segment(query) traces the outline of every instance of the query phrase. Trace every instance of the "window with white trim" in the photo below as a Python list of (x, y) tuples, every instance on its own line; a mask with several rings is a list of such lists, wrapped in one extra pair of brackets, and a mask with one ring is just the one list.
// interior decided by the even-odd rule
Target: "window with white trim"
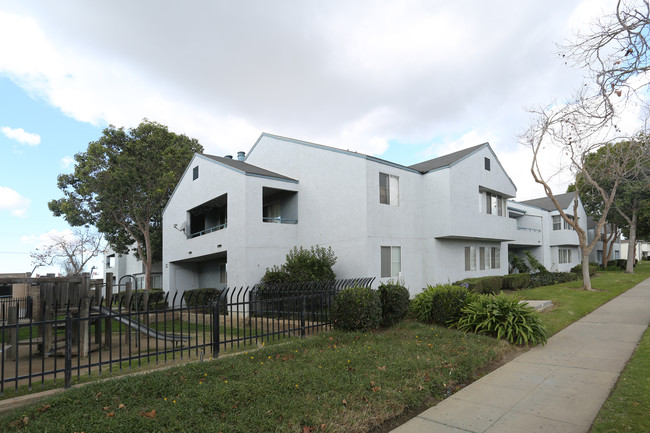
[(490, 258), (491, 268), (494, 269), (500, 269), (501, 266), (500, 261), (501, 248), (499, 247), (491, 247), (490, 252)]
[(465, 270), (468, 271), (472, 271), (476, 270), (476, 247), (465, 247)]
[(379, 195), (380, 203), (395, 206), (399, 206), (399, 177), (393, 175), (389, 175), (384, 173), (379, 173)]
[(401, 247), (397, 246), (381, 246), (381, 274), (380, 274), (382, 278), (389, 277), (399, 277), (401, 270)]
[(571, 249), (567, 249), (561, 248), (558, 251), (558, 262), (561, 264), (565, 264), (570, 263), (572, 262), (571, 253)]
[(479, 190), (479, 212), (489, 214), (501, 216), (507, 216), (506, 208), (507, 204), (507, 199), (501, 195), (487, 191)]

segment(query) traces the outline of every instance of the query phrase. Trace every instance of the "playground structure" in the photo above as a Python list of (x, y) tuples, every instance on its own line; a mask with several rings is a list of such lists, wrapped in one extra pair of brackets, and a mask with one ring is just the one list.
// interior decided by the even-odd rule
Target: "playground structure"
[[(31, 290), (31, 296), (27, 300), (27, 309), (32, 316), (30, 319), (41, 324), (35, 329), (38, 334), (35, 338), (19, 339), (20, 320), (25, 314), (19, 308), (18, 304), (3, 305), (2, 318), (7, 331), (0, 350), (6, 360), (15, 360), (18, 345), (37, 346), (37, 353), (46, 356), (52, 356), (62, 352), (64, 347), (70, 345), (78, 350), (71, 352), (75, 356), (88, 356), (89, 351), (97, 350), (112, 341), (112, 326), (114, 321), (135, 331), (138, 342), (140, 334), (153, 338), (178, 343), (189, 340), (189, 335), (178, 335), (158, 331), (141, 322), (148, 321), (148, 315), (139, 311), (133, 312), (132, 303), (133, 295), (138, 292), (136, 279), (134, 291), (131, 280), (117, 286), (124, 287), (125, 296), (118, 296), (120, 291), (113, 293), (112, 279), (110, 273), (105, 288), (105, 295), (102, 296), (103, 281), (91, 280), (87, 273), (79, 277), (73, 278), (48, 277), (42, 278), (4, 278), (0, 283), (13, 284), (20, 283), (38, 287), (38, 291)], [(60, 336), (69, 323), (59, 320), (61, 316), (69, 317), (70, 331), (64, 334), (71, 337), (71, 342)], [(100, 320), (104, 321), (104, 332), (100, 332), (102, 327), (97, 325)], [(95, 328), (94, 342), (90, 335), (90, 329)], [(126, 335), (130, 343), (131, 333)]]

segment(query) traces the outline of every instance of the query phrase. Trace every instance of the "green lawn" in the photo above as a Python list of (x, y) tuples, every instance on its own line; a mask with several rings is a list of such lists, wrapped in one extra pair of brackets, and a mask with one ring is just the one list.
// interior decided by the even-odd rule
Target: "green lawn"
[[(389, 329), (368, 333), (331, 332), (205, 362), (197, 362), (150, 373), (89, 384), (0, 416), (0, 430), (41, 432), (72, 431), (98, 432), (119, 431), (139, 432), (152, 431), (243, 432), (294, 431), (364, 432), (406, 412), (431, 405), (474, 380), (495, 362), (514, 349), (509, 344), (486, 337), (460, 333), (454, 330), (407, 321)], [(581, 282), (576, 282), (516, 292), (523, 299), (552, 299), (556, 305), (553, 310), (542, 314), (543, 321), (553, 334), (644, 279), (650, 276), (650, 263), (642, 263), (636, 269), (637, 274), (629, 275), (619, 272), (604, 272), (593, 280), (594, 293), (580, 290)], [(613, 394), (608, 403), (616, 414), (625, 413), (625, 409), (639, 410), (640, 415), (628, 415), (641, 421), (648, 412), (648, 334), (637, 354), (640, 366), (623, 374), (621, 381), (645, 382), (646, 388), (635, 388), (634, 394)], [(628, 431), (644, 431), (648, 425), (643, 425)], [(606, 429), (593, 431), (627, 431)]]
[(458, 388), (473, 381), (486, 365), (500, 358), (512, 348), (507, 343), (490, 338), (412, 322), (405, 322), (389, 329), (366, 334), (331, 332), (296, 341), (207, 362), (199, 362), (143, 375), (89, 384), (0, 417), (0, 429), (40, 432), (48, 431), (191, 431), (195, 432), (240, 431), (302, 431), (302, 427), (312, 427), (330, 432), (363, 432), (409, 409), (433, 404)]
[(516, 295), (526, 300), (552, 300), (555, 306), (552, 310), (542, 314), (543, 321), (550, 335), (554, 334), (592, 311), (650, 276), (650, 262), (640, 262), (635, 269), (635, 274), (626, 274), (621, 271), (600, 272), (597, 276), (592, 277), (592, 287), (597, 290), (589, 292), (580, 289), (583, 285), (581, 280), (555, 285), (517, 291)]

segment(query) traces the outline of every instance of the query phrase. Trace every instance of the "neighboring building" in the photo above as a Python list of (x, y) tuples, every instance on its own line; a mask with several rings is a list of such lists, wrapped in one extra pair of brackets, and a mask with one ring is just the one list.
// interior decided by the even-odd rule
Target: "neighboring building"
[(508, 272), (507, 243), (515, 238), (515, 222), (508, 217), (506, 201), (516, 195), (516, 187), (487, 143), (407, 167), (371, 156), (263, 133), (246, 156), (240, 151), (237, 159), (199, 154), (194, 156), (172, 195), (163, 213), (163, 288), (172, 291), (206, 287), (236, 287), (256, 284), (270, 266), (282, 264), (288, 251), (295, 246), (331, 246), (338, 258), (334, 270), (339, 278), (376, 276), (375, 285), (388, 280), (402, 280), (413, 295), (427, 285), (486, 275), (502, 275)]
[[(546, 197), (519, 202), (512, 201), (508, 202), (508, 210), (510, 218), (516, 220), (516, 234), (514, 240), (508, 244), (509, 251), (522, 256), (527, 250), (550, 271), (566, 272), (576, 265), (581, 263), (581, 253), (578, 236), (570, 224), (564, 221), (551, 199)], [(556, 195), (556, 199), (565, 213), (574, 218), (574, 192)], [(587, 231), (587, 216), (581, 203), (579, 200), (577, 215), (579, 225)]]
[[(18, 283), (16, 284), (0, 283), (0, 298), (23, 298), (31, 295), (29, 289), (30, 285), (27, 283)], [(31, 272), (24, 272), (22, 273), (4, 273), (0, 274), (0, 279), (5, 278), (31, 278)]]
[[(601, 231), (601, 240), (599, 240), (591, 251), (589, 261), (601, 265), (603, 261), (603, 257), (605, 253), (603, 241), (604, 236), (611, 236), (613, 230), (619, 232), (618, 228), (608, 224), (603, 227)], [(611, 252), (608, 260), (616, 260), (621, 258), (621, 248), (620, 233), (617, 233), (612, 246), (610, 241), (607, 245), (608, 251), (611, 247)], [(588, 224), (588, 240), (590, 244), (595, 236), (596, 222), (590, 217), (587, 218)]]
[[(647, 260), (650, 256), (650, 241), (638, 240), (634, 249), (635, 253), (635, 260)], [(621, 258), (626, 260), (628, 256), (629, 240), (622, 240), (621, 243)]]
[[(106, 279), (106, 273), (112, 273), (114, 292), (125, 289), (124, 284), (131, 281), (134, 290), (137, 283), (137, 289), (143, 289), (145, 286), (144, 280), (145, 276), (145, 268), (143, 262), (133, 253), (124, 255), (115, 253), (108, 246), (104, 256), (104, 282)], [(162, 266), (160, 262), (152, 264), (152, 288), (162, 288), (162, 275), (161, 270)]]

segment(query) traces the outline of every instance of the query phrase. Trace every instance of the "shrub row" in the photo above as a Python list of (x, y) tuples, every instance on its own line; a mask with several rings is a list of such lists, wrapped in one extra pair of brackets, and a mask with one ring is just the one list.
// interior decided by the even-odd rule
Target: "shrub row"
[(335, 328), (346, 331), (360, 331), (374, 329), (380, 326), (389, 326), (403, 319), (409, 311), (409, 292), (401, 283), (382, 283), (376, 291), (366, 287), (351, 287), (343, 290), (337, 294), (332, 309), (332, 316)]
[[(594, 276), (599, 269), (599, 265), (590, 263), (589, 266), (589, 274), (590, 276)], [(578, 264), (569, 271), (575, 274), (577, 274), (580, 278), (582, 275), (582, 265)]]
[(538, 273), (530, 275), (530, 283), (528, 287), (533, 288), (543, 286), (553, 285), (562, 283), (572, 281), (578, 280), (582, 275), (581, 273), (579, 277), (577, 274), (570, 272), (550, 272), (546, 273)]
[(518, 298), (502, 293), (498, 295), (488, 294), (476, 294), (465, 287), (452, 285), (437, 285), (428, 287), (414, 298), (412, 305), (413, 312), (417, 320), (427, 323), (434, 323), (445, 326), (456, 327), (460, 330), (465, 332), (469, 331), (505, 339), (512, 343), (518, 345), (545, 343), (547, 339), (547, 333), (536, 311), (525, 303), (520, 304)]
[[(153, 311), (167, 308), (167, 303), (165, 299), (165, 292), (159, 288), (154, 288), (149, 290), (148, 306), (148, 310)], [(144, 306), (145, 290), (132, 291), (132, 297), (130, 303), (130, 309), (133, 311), (144, 311)], [(114, 302), (123, 307), (127, 307), (127, 294), (125, 290), (117, 294), (113, 302)]]

